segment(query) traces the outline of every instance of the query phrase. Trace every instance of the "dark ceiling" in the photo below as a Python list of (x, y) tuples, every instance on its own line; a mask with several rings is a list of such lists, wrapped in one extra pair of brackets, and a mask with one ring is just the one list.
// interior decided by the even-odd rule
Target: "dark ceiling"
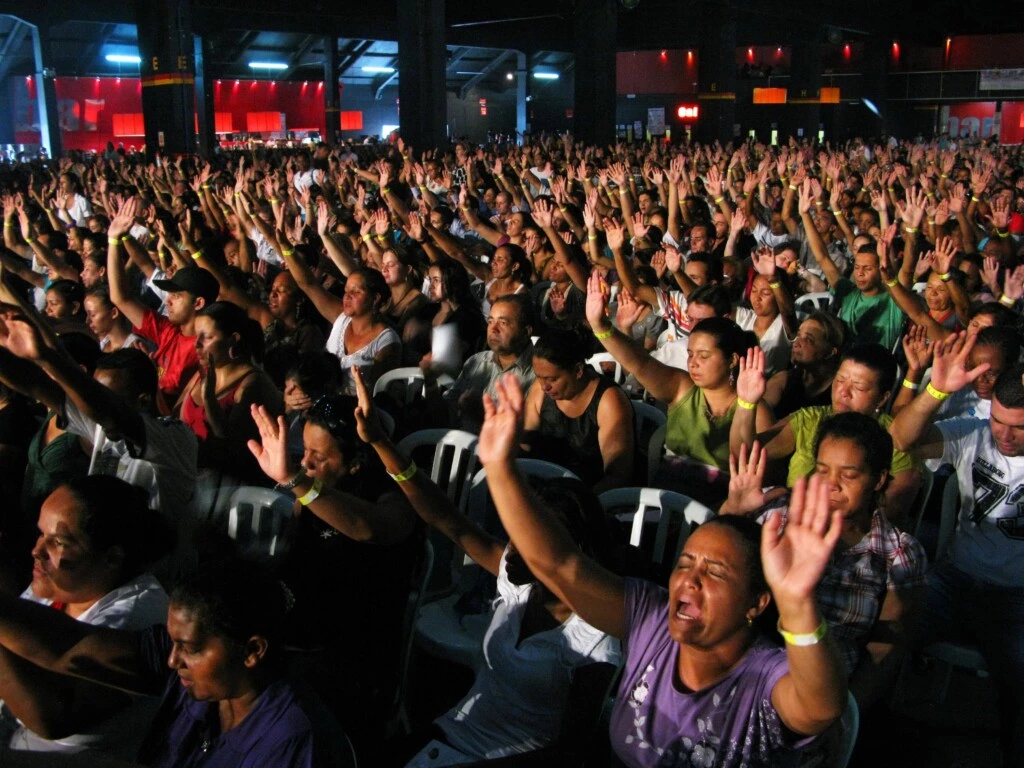
[[(700, 47), (697, 31), (708, 16), (719, 18), (725, 8), (736, 17), (738, 45), (784, 45), (799, 39), (829, 40), (829, 33), (848, 40), (875, 34), (938, 46), (949, 35), (1024, 31), (1024, 12), (1004, 13), (990, 5), (980, 14), (975, 6), (950, 0), (933, 0), (922, 10), (922, 3), (881, 0), (642, 0), (631, 10), (624, 6), (637, 0), (620, 0), (618, 19), (619, 50)], [(342, 81), (373, 86), (378, 93), (396, 82), (397, 74), (363, 69), (397, 67), (398, 0), (358, 5), (331, 0), (307, 0), (297, 10), (278, 0), (193, 0), (193, 27), (209, 43), (208, 76), (214, 78), (253, 77), (249, 61), (268, 60), (287, 64), (286, 70), (260, 76), (291, 80), (322, 79), (325, 36), (335, 37)], [(529, 67), (564, 73), (573, 67), (573, 18), (577, 6), (592, 0), (521, 0), (500, 4), (466, 0), (447, 0), (448, 88), (461, 91), (484, 80), (497, 87), (516, 66), (516, 50), (526, 53)], [(0, 0), (0, 31), (0, 76), (34, 72), (30, 27), (18, 19), (49, 27), (53, 66), (58, 76), (137, 74), (137, 66), (108, 63), (106, 54), (138, 52), (133, 3), (108, 0), (13, 2)]]

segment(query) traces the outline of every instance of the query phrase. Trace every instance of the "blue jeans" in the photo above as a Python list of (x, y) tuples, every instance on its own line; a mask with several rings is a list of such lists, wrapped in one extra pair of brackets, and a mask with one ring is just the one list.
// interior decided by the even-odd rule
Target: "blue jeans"
[(1003, 749), (1007, 765), (1024, 765), (1024, 588), (1014, 588), (995, 585), (966, 573), (947, 561), (936, 565), (928, 575), (928, 591), (920, 624), (919, 643), (924, 645), (941, 640), (977, 646), (988, 663), (999, 694)]

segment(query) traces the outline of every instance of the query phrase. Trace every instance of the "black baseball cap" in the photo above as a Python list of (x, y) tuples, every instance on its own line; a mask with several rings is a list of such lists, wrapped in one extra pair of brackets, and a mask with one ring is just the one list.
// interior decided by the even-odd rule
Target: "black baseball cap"
[(168, 292), (188, 292), (203, 299), (208, 303), (215, 301), (220, 291), (220, 287), (216, 278), (208, 271), (196, 266), (189, 266), (177, 270), (171, 279), (154, 280), (154, 285)]

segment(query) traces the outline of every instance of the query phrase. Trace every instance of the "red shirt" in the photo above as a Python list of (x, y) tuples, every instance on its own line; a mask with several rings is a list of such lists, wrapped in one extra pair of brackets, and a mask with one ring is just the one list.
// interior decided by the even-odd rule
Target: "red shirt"
[(164, 317), (147, 308), (141, 326), (132, 329), (137, 333), (151, 339), (158, 346), (152, 357), (158, 368), (159, 388), (171, 405), (176, 401), (181, 389), (198, 368), (198, 358), (195, 346), (195, 337), (184, 336), (179, 328)]

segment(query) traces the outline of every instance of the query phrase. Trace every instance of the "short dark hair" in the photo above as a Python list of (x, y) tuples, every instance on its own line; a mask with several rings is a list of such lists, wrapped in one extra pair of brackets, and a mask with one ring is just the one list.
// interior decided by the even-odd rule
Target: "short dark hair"
[(866, 366), (875, 372), (879, 379), (878, 384), (880, 393), (892, 392), (895, 386), (898, 373), (898, 365), (895, 357), (891, 352), (879, 344), (871, 343), (863, 343), (851, 346), (844, 354), (842, 359), (851, 361)]
[(292, 600), (290, 593), (283, 583), (274, 578), (267, 568), (257, 563), (237, 559), (209, 561), (180, 581), (171, 594), (171, 604), (189, 611), (203, 633), (226, 639), (241, 646), (254, 636), (261, 636), (272, 642), (281, 637)]
[(830, 416), (820, 425), (815, 441), (815, 455), (826, 438), (849, 440), (857, 444), (864, 454), (864, 459), (870, 470), (873, 477), (878, 478), (892, 465), (893, 442), (889, 433), (876, 419), (864, 414), (853, 412), (845, 412)]
[(716, 346), (727, 358), (734, 354), (743, 357), (748, 350), (758, 345), (758, 340), (753, 332), (742, 330), (732, 319), (719, 317), (701, 319), (692, 329), (691, 336), (698, 333), (710, 334), (715, 340)]
[(1016, 363), (1020, 355), (1021, 345), (1019, 334), (1012, 328), (1004, 326), (990, 326), (981, 329), (976, 336), (975, 347), (983, 346), (994, 347), (1000, 350), (1003, 357), (1004, 365), (1012, 365)]
[(176, 541), (176, 531), (167, 519), (149, 507), (149, 494), (146, 489), (132, 485), (114, 476), (104, 475), (88, 475), (69, 480), (62, 484), (80, 503), (79, 527), (88, 538), (93, 549), (101, 553), (118, 546), (123, 552), (121, 579), (126, 581), (140, 574), (147, 566), (173, 551)]
[(199, 316), (206, 317), (213, 321), (218, 330), (227, 337), (238, 334), (238, 358), (262, 364), (264, 349), (264, 334), (258, 323), (247, 315), (246, 311), (237, 305), (226, 301), (215, 301), (208, 304), (196, 313)]
[(84, 289), (81, 283), (67, 279), (58, 279), (52, 283), (46, 288), (46, 292), (53, 291), (57, 292), (66, 301), (70, 303), (77, 302), (81, 306), (84, 300)]
[(544, 331), (534, 345), (533, 355), (547, 361), (564, 370), (571, 371), (578, 365), (584, 364), (589, 352), (588, 346), (583, 342), (578, 334), (568, 330), (552, 328)]
[(529, 296), (523, 292), (518, 294), (506, 294), (499, 297), (492, 302), (492, 307), (500, 303), (510, 303), (517, 307), (519, 311), (519, 319), (522, 326), (532, 328), (534, 325), (534, 315), (533, 304)]
[(158, 385), (158, 371), (151, 358), (139, 349), (130, 347), (111, 352), (100, 356), (95, 365), (95, 370), (114, 370), (123, 372), (126, 380), (127, 395), (132, 398), (148, 395), (155, 398)]
[(723, 277), (722, 260), (710, 253), (706, 252), (693, 253), (687, 258), (686, 263), (701, 263), (706, 265), (708, 281), (715, 283), (720, 282)]
[(732, 302), (728, 290), (722, 286), (706, 284), (693, 291), (688, 300), (687, 305), (699, 304), (709, 306), (713, 309), (717, 317), (726, 317), (732, 310)]
[(1000, 404), (1007, 408), (1016, 409), (1024, 408), (1024, 363), (1018, 362), (1002, 372), (996, 382), (993, 391), (993, 398), (998, 400)]

